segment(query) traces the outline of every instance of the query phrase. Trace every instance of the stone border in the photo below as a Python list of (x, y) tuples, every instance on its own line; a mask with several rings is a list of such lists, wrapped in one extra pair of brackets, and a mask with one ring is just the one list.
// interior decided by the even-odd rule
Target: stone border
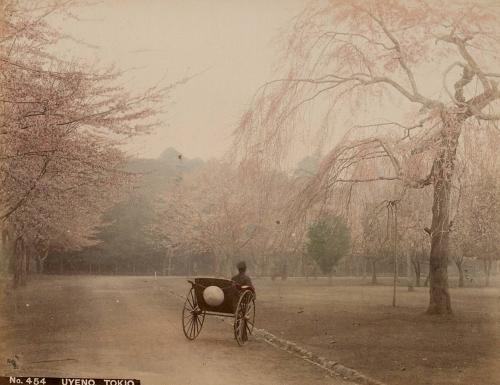
[[(347, 367), (338, 362), (329, 360), (324, 357), (315, 354), (311, 352), (291, 341), (278, 337), (271, 333), (263, 329), (254, 328), (253, 334), (256, 338), (265, 342), (274, 347), (295, 355), (312, 364), (326, 371), (333, 377), (339, 376), (346, 380), (354, 382), (363, 385), (385, 385), (385, 384), (369, 377), (353, 369)], [(167, 289), (169, 294), (184, 301), (186, 297), (174, 292), (173, 290)], [(223, 317), (216, 317), (225, 322), (228, 320)]]
[(325, 370), (332, 376), (341, 376), (343, 379), (351, 381), (364, 385), (385, 385), (385, 384), (362, 374), (355, 370), (347, 367), (335, 361), (331, 361), (323, 357), (313, 353), (293, 342), (285, 339), (280, 338), (265, 330), (254, 328), (254, 335), (260, 339), (275, 347), (297, 356)]

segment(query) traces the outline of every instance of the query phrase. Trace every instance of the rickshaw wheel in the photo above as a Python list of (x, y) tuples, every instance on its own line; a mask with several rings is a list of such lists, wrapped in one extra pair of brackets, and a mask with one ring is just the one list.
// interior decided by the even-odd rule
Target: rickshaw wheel
[(186, 298), (183, 309), (182, 313), (182, 317), (183, 331), (186, 338), (190, 340), (194, 340), (199, 334), (202, 328), (204, 322), (205, 316), (205, 312), (201, 310), (197, 302), (195, 293), (194, 288), (191, 288)]
[(253, 292), (250, 290), (245, 290), (241, 296), (238, 302), (235, 313), (234, 330), (235, 339), (240, 346), (244, 345), (248, 340), (248, 335), (252, 334), (254, 326), (255, 316), (255, 301)]

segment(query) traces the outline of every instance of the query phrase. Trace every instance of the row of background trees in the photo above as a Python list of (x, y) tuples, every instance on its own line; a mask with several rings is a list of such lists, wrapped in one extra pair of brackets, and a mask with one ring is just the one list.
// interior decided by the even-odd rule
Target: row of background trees
[[(130, 274), (194, 275), (199, 274), (229, 275), (238, 259), (247, 259), (253, 275), (272, 276), (310, 276), (355, 275), (370, 278), (372, 283), (377, 283), (377, 274), (393, 274), (394, 254), (391, 222), (387, 208), (387, 196), (391, 196), (394, 186), (386, 182), (380, 182), (377, 188), (358, 185), (351, 193), (349, 210), (341, 191), (335, 204), (319, 208), (303, 227), (295, 226), (292, 234), (287, 234), (286, 208), (311, 176), (311, 170), (320, 159), (304, 158), (292, 173), (268, 176), (275, 183), (274, 190), (264, 192), (259, 184), (253, 185), (248, 175), (248, 167), (238, 169), (230, 164), (215, 160), (206, 162), (188, 159), (170, 147), (158, 158), (130, 160), (126, 169), (142, 175), (136, 187), (124, 196), (124, 200), (110, 208), (103, 217), (106, 224), (97, 229), (93, 244), (78, 251), (53, 252), (48, 256), (46, 272), (55, 273)], [(453, 221), (451, 263), (455, 263), (459, 286), (470, 284), (488, 284), (489, 275), (496, 272), (497, 255), (494, 243), (498, 233), (497, 194), (494, 179), (496, 154), (491, 152), (487, 164), (480, 165), (481, 173), (462, 170), (460, 193), (453, 208)], [(397, 257), (399, 274), (409, 278), (409, 285), (428, 285), (429, 255), (429, 235), (425, 230), (429, 222), (428, 211), (431, 201), (430, 192), (410, 190), (398, 204), (398, 242)], [(474, 195), (462, 191), (467, 188), (475, 188)]]

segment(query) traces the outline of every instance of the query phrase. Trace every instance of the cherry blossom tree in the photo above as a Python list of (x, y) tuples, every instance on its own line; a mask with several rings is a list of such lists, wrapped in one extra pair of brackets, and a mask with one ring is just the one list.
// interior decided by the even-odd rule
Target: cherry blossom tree
[(0, 218), (4, 229), (14, 244), (14, 285), (25, 283), (30, 251), (43, 259), (48, 247), (75, 249), (91, 244), (95, 227), (101, 224), (101, 215), (135, 177), (123, 170), (125, 156), (119, 146), (127, 138), (151, 132), (159, 123), (155, 117), (161, 111), (171, 89), (180, 83), (164, 86), (154, 86), (135, 95), (130, 93), (120, 82), (123, 73), (113, 68), (101, 69), (80, 59), (69, 59), (57, 56), (54, 49), (61, 40), (69, 38), (50, 26), (47, 18), (58, 13), (72, 17), (70, 6), (76, 2), (55, 0), (36, 2), (4, 1), (2, 5), (0, 48), (0, 175), (2, 182), (0, 193)]
[[(231, 273), (237, 258), (245, 258), (257, 266), (262, 258), (278, 259), (283, 253), (284, 243), (280, 220), (283, 203), (286, 199), (289, 186), (285, 175), (264, 178), (275, 184), (263, 189), (262, 176), (257, 176), (255, 169), (252, 177), (225, 161), (212, 160), (200, 168), (179, 176), (169, 189), (162, 194), (162, 198), (158, 205), (158, 221), (153, 230), (157, 239), (162, 239), (166, 246), (181, 248), (187, 253), (208, 252), (213, 256), (213, 273), (226, 275)], [(288, 249), (292, 248), (291, 244), (287, 243)]]
[[(280, 68), (282, 76), (263, 85), (257, 93), (236, 134), (236, 145), (244, 150), (242, 156), (252, 156), (274, 166), (283, 164), (299, 129), (306, 127), (319, 135), (331, 132), (346, 132), (324, 159), (315, 178), (302, 195), (302, 212), (314, 202), (327, 196), (334, 187), (343, 184), (369, 183), (373, 181), (393, 181), (399, 184), (401, 190), (431, 186), (433, 190), (431, 236), (429, 314), (448, 314), (452, 312), (447, 273), (449, 246), (451, 193), (460, 138), (465, 127), (476, 130), (497, 124), (500, 93), (497, 87), (500, 45), (499, 36), (500, 18), (497, 7), (474, 3), (379, 0), (366, 1), (338, 0), (312, 2), (294, 21), (290, 32), (284, 38), (284, 59)], [(353, 170), (362, 163), (380, 164), (379, 173), (355, 176)]]

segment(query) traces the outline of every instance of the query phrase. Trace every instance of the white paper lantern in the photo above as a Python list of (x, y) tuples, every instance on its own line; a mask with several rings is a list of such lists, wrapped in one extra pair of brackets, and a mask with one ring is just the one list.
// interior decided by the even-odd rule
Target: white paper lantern
[(211, 306), (219, 306), (224, 300), (224, 295), (223, 290), (216, 286), (210, 286), (206, 288), (205, 288), (203, 292), (203, 296), (205, 303), (206, 303)]

